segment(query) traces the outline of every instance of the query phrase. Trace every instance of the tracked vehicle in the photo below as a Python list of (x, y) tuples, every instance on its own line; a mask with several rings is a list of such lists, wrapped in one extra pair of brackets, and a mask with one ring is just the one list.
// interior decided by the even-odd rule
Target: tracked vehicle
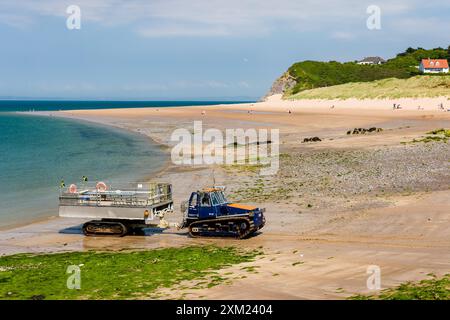
[(181, 205), (184, 216), (181, 225), (177, 223), (170, 223), (165, 219), (165, 215), (173, 212), (172, 185), (164, 183), (146, 183), (124, 186), (117, 188), (100, 182), (94, 185), (84, 183), (79, 187), (73, 184), (68, 187), (61, 187), (59, 199), (59, 216), (64, 217), (93, 219), (83, 224), (82, 229), (84, 234), (88, 236), (123, 236), (127, 234), (141, 233), (143, 228), (154, 227), (166, 229), (170, 227), (183, 228), (188, 228), (189, 235), (193, 237), (208, 237), (212, 236), (229, 237), (240, 239), (247, 237), (263, 227), (265, 223), (264, 209), (230, 202), (225, 197), (223, 187), (208, 188), (192, 192), (188, 201)]
[(224, 194), (224, 188), (217, 187), (204, 189), (192, 193), (187, 203), (182, 206), (182, 210), (186, 213), (181, 227), (189, 229), (189, 234), (193, 237), (218, 236), (230, 236), (239, 239), (247, 237), (263, 227), (265, 223), (265, 218), (263, 212), (266, 210), (251, 206), (228, 202)]

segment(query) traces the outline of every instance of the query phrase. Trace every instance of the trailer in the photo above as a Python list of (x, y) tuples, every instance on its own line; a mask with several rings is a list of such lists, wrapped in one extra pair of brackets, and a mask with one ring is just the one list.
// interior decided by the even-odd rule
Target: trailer
[(166, 183), (141, 183), (121, 187), (109, 185), (103, 182), (98, 182), (94, 186), (83, 182), (79, 188), (75, 183), (68, 187), (62, 186), (59, 198), (59, 215), (63, 217), (93, 219), (83, 224), (83, 233), (88, 236), (96, 236), (107, 235), (122, 236), (132, 233), (141, 233), (143, 228), (151, 227), (164, 228), (175, 227), (179, 229), (187, 228), (190, 237), (233, 237), (237, 239), (244, 239), (264, 227), (266, 221), (264, 215), (265, 209), (243, 204), (229, 202), (224, 195), (224, 187), (205, 188), (192, 192), (188, 201), (182, 203), (181, 208), (184, 217), (181, 224), (168, 222), (165, 218), (166, 214), (173, 213), (172, 186)]
[(149, 227), (168, 228), (177, 224), (171, 224), (165, 219), (165, 215), (173, 212), (172, 185), (165, 183), (144, 183), (113, 185), (100, 182), (94, 184), (85, 182), (79, 186), (72, 184), (67, 187), (61, 187), (59, 199), (59, 217), (94, 219), (84, 223), (82, 229), (84, 234), (89, 236), (96, 235), (113, 235), (120, 236)]

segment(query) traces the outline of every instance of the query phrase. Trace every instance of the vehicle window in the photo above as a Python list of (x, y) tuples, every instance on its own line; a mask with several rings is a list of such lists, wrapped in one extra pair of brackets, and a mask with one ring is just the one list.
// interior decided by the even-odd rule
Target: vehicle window
[(210, 198), (208, 194), (207, 195), (206, 193), (201, 196), (201, 206), (206, 207), (211, 206), (210, 202)]
[(218, 198), (220, 203), (223, 204), (227, 203), (227, 201), (223, 193), (221, 192), (217, 192), (216, 194)]
[(213, 206), (214, 205), (218, 205), (220, 204), (220, 200), (218, 198), (216, 193), (211, 193), (211, 198)]
[(195, 193), (191, 199), (191, 201), (189, 205), (191, 207), (195, 207), (197, 205), (198, 201), (198, 195)]

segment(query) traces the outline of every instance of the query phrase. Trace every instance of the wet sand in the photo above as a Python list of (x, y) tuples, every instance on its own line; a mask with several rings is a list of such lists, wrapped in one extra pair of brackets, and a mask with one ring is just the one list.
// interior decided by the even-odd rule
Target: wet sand
[[(312, 156), (330, 152), (336, 157), (336, 152), (345, 151), (356, 157), (361, 152), (385, 152), (388, 157), (398, 156), (402, 143), (424, 136), (426, 132), (439, 128), (450, 128), (450, 113), (437, 110), (436, 101), (429, 102), (429, 108), (422, 110), (407, 109), (393, 110), (390, 101), (370, 109), (370, 102), (360, 102), (357, 107), (351, 103), (333, 108), (312, 102), (281, 102), (276, 98), (264, 103), (183, 108), (87, 110), (41, 113), (96, 122), (119, 127), (143, 134), (164, 145), (171, 146), (170, 135), (177, 128), (192, 128), (193, 120), (202, 120), (204, 128), (278, 128), (281, 134), (280, 152), (292, 158), (289, 162), (282, 162), (278, 175), (264, 177), (264, 190), (279, 186), (281, 181), (293, 182), (311, 177), (312, 185), (293, 190), (281, 190), (289, 196), (279, 198), (275, 195), (243, 194), (241, 189), (257, 184), (260, 178), (253, 172), (216, 166), (179, 167), (170, 164), (153, 179), (173, 183), (176, 212), (167, 218), (172, 222), (182, 221), (178, 205), (189, 197), (190, 191), (214, 184), (227, 185), (230, 197), (266, 207), (267, 224), (261, 233), (249, 239), (239, 241), (227, 239), (194, 239), (187, 237), (185, 231), (167, 230), (162, 233), (149, 233), (145, 236), (132, 236), (121, 238), (87, 238), (82, 235), (79, 226), (83, 221), (57, 218), (0, 232), (0, 254), (10, 254), (20, 252), (46, 252), (97, 249), (139, 249), (207, 243), (253, 248), (262, 247), (266, 254), (262, 259), (245, 265), (257, 266), (256, 272), (249, 272), (240, 265), (221, 271), (224, 275), (231, 270), (235, 276), (230, 284), (223, 284), (207, 289), (161, 290), (162, 298), (273, 299), (318, 299), (343, 298), (356, 293), (369, 293), (366, 284), (368, 265), (380, 265), (382, 277), (382, 288), (398, 285), (403, 282), (425, 279), (429, 273), (440, 275), (450, 272), (450, 180), (445, 173), (445, 165), (424, 166), (423, 176), (431, 179), (420, 183), (408, 179), (382, 193), (365, 191), (340, 194), (337, 180), (318, 189), (313, 188), (323, 177), (313, 173), (323, 167), (306, 168), (296, 167), (298, 155)], [(356, 127), (382, 127), (384, 132), (364, 135), (346, 135), (347, 131)], [(408, 163), (390, 169), (386, 182), (391, 185), (397, 175), (407, 175)], [(408, 162), (425, 155), (424, 146), (407, 145), (408, 152), (412, 152)], [(448, 149), (441, 145), (430, 148), (439, 160), (444, 157)], [(321, 136), (322, 142), (307, 144), (302, 142), (304, 137)], [(377, 175), (368, 180), (377, 190)], [(352, 159), (350, 165), (361, 162), (360, 158)], [(305, 205), (310, 201), (314, 203), (310, 209)], [(424, 106), (424, 101), (414, 101)]]

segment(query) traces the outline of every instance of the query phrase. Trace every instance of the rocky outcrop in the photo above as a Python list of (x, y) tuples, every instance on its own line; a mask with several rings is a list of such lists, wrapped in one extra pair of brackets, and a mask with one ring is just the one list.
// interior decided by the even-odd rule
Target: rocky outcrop
[(267, 97), (278, 94), (283, 94), (288, 90), (292, 89), (296, 84), (296, 82), (295, 78), (291, 76), (288, 72), (286, 72), (276, 80), (269, 91), (261, 100), (263, 101), (267, 99)]
[(354, 134), (363, 134), (375, 132), (380, 132), (383, 130), (382, 128), (372, 127), (367, 129), (365, 128), (355, 128), (352, 130), (347, 131), (347, 135)]
[(317, 137), (314, 137), (304, 138), (303, 143), (314, 142), (318, 142), (323, 141), (320, 138), (316, 136)]

